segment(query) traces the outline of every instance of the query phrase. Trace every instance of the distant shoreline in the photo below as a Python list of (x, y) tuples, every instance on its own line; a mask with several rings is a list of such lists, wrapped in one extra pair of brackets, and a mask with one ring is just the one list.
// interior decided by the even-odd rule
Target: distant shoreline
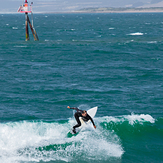
[[(80, 13), (78, 14), (87, 13), (163, 13), (163, 7), (147, 8), (110, 8), (105, 7), (101, 8), (86, 8), (78, 10), (70, 11), (60, 12), (56, 12), (50, 11), (52, 12), (45, 12), (47, 11), (39, 12), (35, 11), (32, 13), (39, 14), (75, 14)], [(14, 12), (0, 12), (0, 14), (18, 14), (20, 13)]]
[(66, 12), (42, 12), (44, 15), (44, 13), (49, 14), (53, 14), (68, 13), (66, 14), (71, 13), (69, 14), (73, 13), (71, 14), (75, 13), (73, 14), (82, 13), (80, 14), (85, 13), (163, 13), (163, 7), (157, 7), (155, 8), (87, 8), (79, 10), (72, 11)]
[(61, 13), (74, 14), (72, 13), (76, 14), (78, 13), (80, 14), (89, 13), (87, 14), (92, 13), (163, 13), (163, 7), (159, 8), (88, 8), (74, 11), (64, 12), (43, 12), (39, 14), (63, 14)]
[(150, 13), (163, 12), (163, 7), (149, 8), (109, 8), (105, 7), (107, 8), (103, 7), (105, 8), (87, 8), (76, 11), (73, 12), (78, 13)]
[(73, 13), (71, 14), (75, 13), (73, 14), (82, 13), (80, 14), (85, 13), (163, 13), (163, 7), (147, 8), (110, 8), (105, 7), (101, 8), (86, 8), (78, 10), (68, 12), (42, 12), (47, 14), (49, 13), (49, 14), (70, 13), (70, 14)]
[(86, 11), (86, 12), (77, 11), (71, 12), (60, 12), (63, 13), (75, 13), (73, 14), (78, 13), (163, 13), (163, 11), (158, 11), (160, 10), (156, 11), (150, 10), (148, 11), (102, 11), (90, 12)]

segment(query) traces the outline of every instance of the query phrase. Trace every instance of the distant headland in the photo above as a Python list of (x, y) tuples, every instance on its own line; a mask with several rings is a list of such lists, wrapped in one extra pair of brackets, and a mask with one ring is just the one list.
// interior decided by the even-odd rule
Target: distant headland
[(82, 13), (141, 13), (156, 12), (163, 12), (163, 7), (158, 7), (142, 8), (116, 8), (105, 7), (101, 8), (84, 8), (73, 12), (77, 13), (75, 12)]

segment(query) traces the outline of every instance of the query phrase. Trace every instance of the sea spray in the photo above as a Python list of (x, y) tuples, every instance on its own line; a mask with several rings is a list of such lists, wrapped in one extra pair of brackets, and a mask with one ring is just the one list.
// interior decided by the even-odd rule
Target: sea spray
[(63, 123), (59, 121), (52, 122), (34, 121), (24, 121), (8, 123), (1, 123), (0, 126), (0, 146), (1, 144), (0, 153), (0, 160), (4, 163), (6, 159), (8, 163), (9, 162), (19, 162), (19, 160), (24, 161), (47, 161), (54, 160), (52, 161), (60, 160), (68, 162), (77, 160), (79, 156), (81, 160), (86, 161), (87, 159), (96, 161), (101, 160), (107, 160), (111, 157), (120, 158), (124, 152), (118, 137), (110, 132), (105, 132), (100, 126), (95, 130), (91, 129), (91, 127), (86, 128), (79, 133), (78, 135), (71, 138), (67, 138), (67, 133), (75, 122), (74, 118), (69, 120)]

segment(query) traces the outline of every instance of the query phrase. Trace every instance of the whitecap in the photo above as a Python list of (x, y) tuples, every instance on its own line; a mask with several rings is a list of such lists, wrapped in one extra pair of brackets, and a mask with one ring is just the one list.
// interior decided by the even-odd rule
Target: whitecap
[(125, 119), (128, 119), (130, 124), (133, 125), (137, 120), (139, 123), (146, 122), (155, 123), (155, 120), (151, 115), (147, 114), (142, 114), (138, 115), (133, 113), (130, 115), (124, 116)]
[(12, 29), (16, 30), (17, 29), (19, 28), (17, 27), (12, 27)]
[(17, 45), (13, 47), (18, 47), (23, 48), (28, 46), (19, 45)]
[(130, 122), (128, 123), (132, 125), (134, 125), (132, 124), (139, 122), (137, 123), (143, 124), (143, 122), (146, 122), (155, 123), (155, 120), (151, 115), (147, 114), (136, 114), (132, 113), (131, 115), (127, 115), (115, 117), (109, 116), (111, 117), (106, 116), (101, 119), (107, 122), (107, 123), (112, 122), (118, 123), (122, 123), (126, 121)]
[(137, 36), (144, 35), (144, 34), (140, 32), (135, 32), (137, 33), (131, 33), (127, 35), (130, 35)]
[(157, 41), (150, 41), (146, 43), (153, 44), (157, 44)]

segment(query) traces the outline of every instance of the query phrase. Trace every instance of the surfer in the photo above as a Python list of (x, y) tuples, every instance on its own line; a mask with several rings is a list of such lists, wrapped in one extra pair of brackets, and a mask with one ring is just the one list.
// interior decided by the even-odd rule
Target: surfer
[(73, 125), (73, 130), (72, 130), (76, 135), (76, 128), (81, 126), (81, 121), (80, 123), (79, 117), (82, 117), (83, 121), (88, 122), (86, 121), (91, 120), (92, 123), (95, 129), (96, 129), (96, 126), (92, 118), (91, 119), (91, 115), (90, 117), (86, 110), (79, 110), (78, 108), (74, 107), (72, 107), (72, 108), (68, 106), (67, 108), (76, 110), (76, 113), (74, 114), (75, 120), (76, 118), (77, 123), (74, 127)]

